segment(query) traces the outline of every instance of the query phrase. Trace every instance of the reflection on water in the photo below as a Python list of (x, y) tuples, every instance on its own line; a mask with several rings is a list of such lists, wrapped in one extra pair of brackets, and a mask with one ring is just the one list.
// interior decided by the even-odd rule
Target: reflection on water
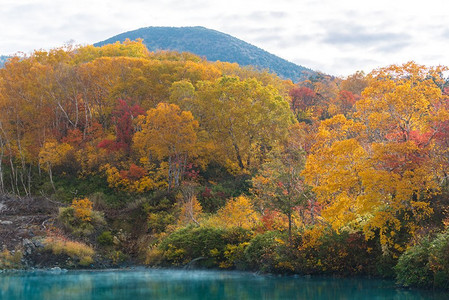
[(428, 291), (408, 290), (396, 288), (393, 282), (389, 281), (362, 279), (341, 279), (317, 277), (288, 277), (264, 276), (241, 272), (166, 270), (142, 269), (132, 270), (78, 271), (59, 272), (41, 271), (0, 274), (0, 299), (81, 299), (85, 300), (102, 299), (209, 299), (301, 299), (392, 299), (397, 300), (404, 299), (408, 300), (423, 299), (448, 299), (448, 294)]

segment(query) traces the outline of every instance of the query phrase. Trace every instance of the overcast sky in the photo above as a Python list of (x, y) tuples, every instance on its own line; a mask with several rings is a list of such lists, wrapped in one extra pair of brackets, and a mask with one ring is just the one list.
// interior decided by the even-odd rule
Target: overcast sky
[(360, 70), (368, 72), (375, 68), (414, 60), (418, 63), (428, 65), (449, 65), (449, 2), (445, 0), (378, 0), (374, 1), (352, 0), (220, 0), (169, 0), (163, 1), (139, 0), (0, 0), (0, 54), (6, 55), (20, 51), (28, 53), (36, 49), (47, 49), (57, 47), (72, 40), (76, 44), (92, 44), (123, 32), (150, 26), (203, 26), (229, 34), (259, 47), (292, 62), (333, 75), (346, 76)]

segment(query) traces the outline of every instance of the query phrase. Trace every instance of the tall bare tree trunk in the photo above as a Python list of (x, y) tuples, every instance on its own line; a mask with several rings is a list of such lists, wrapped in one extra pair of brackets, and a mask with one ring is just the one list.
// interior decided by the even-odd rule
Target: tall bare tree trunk
[(0, 193), (2, 193), (2, 195), (5, 191), (4, 182), (3, 165), (4, 147), (3, 140), (0, 140), (1, 146), (0, 144), (1, 149), (0, 156)]

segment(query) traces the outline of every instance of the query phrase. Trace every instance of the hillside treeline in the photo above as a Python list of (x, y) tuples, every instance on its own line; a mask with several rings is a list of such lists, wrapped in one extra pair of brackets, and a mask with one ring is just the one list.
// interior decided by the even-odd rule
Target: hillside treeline
[[(34, 52), (29, 57), (12, 57), (0, 71), (0, 192), (20, 196), (43, 196), (72, 206), (60, 210), (58, 221), (66, 237), (80, 240), (117, 259), (123, 254), (138, 257), (150, 264), (185, 264), (200, 257), (205, 265), (226, 268), (260, 269), (272, 272), (326, 273), (391, 275), (397, 259), (401, 257), (396, 271), (402, 284), (441, 285), (448, 279), (449, 268), (443, 256), (449, 244), (446, 232), (448, 224), (447, 173), (449, 161), (449, 106), (443, 67), (427, 67), (413, 63), (377, 69), (366, 76), (362, 71), (343, 79), (321, 74), (295, 84), (263, 71), (222, 62), (209, 62), (189, 53), (149, 52), (140, 41), (127, 41), (99, 47), (87, 46)], [(438, 252), (420, 259), (428, 269), (403, 271), (412, 264), (405, 263), (424, 242), (437, 244)], [(418, 272), (415, 278), (403, 279), (414, 272)], [(424, 282), (415, 282), (423, 276), (430, 279)]]

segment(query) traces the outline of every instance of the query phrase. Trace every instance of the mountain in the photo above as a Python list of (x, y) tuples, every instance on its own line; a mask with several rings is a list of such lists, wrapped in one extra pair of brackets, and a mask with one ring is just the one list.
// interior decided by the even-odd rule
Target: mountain
[(242, 66), (251, 65), (261, 69), (268, 69), (281, 77), (291, 79), (295, 82), (316, 74), (313, 70), (294, 64), (255, 46), (224, 33), (202, 27), (147, 27), (119, 34), (104, 41), (99, 42), (93, 45), (98, 46), (113, 43), (118, 41), (122, 42), (126, 39), (135, 40), (139, 38), (143, 39), (144, 43), (150, 51), (163, 50), (173, 50), (181, 52), (190, 52), (213, 61), (235, 62)]
[(1, 68), (3, 67), (5, 62), (6, 62), (9, 57), (10, 56), (6, 56), (0, 55), (0, 68)]

